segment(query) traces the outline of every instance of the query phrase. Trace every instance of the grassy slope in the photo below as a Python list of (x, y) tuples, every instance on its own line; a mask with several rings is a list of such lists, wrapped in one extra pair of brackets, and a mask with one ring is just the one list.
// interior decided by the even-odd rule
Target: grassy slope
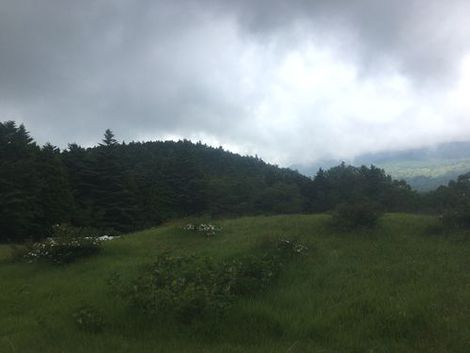
[[(8, 262), (6, 248), (0, 247), (0, 352), (69, 352), (73, 353), (118, 352), (292, 352), (467, 352), (470, 345), (470, 243), (455, 235), (450, 237), (425, 235), (426, 228), (433, 220), (426, 217), (406, 215), (388, 215), (378, 230), (369, 233), (345, 234), (335, 233), (326, 225), (327, 215), (242, 218), (218, 222), (225, 228), (222, 234), (210, 240), (179, 230), (175, 224), (147, 231), (106, 243), (104, 252), (101, 256), (80, 261), (65, 267), (56, 267), (43, 264), (13, 264)], [(281, 237), (301, 239), (310, 246), (309, 256), (291, 265), (267, 294), (238, 302), (225, 320), (217, 323), (182, 326), (169, 323), (150, 322), (130, 312), (108, 292), (106, 281), (114, 270), (132, 274), (138, 266), (151, 260), (155, 253), (163, 249), (181, 253), (202, 253), (217, 257), (225, 257), (249, 251), (267, 241)], [(78, 331), (72, 320), (73, 311), (83, 302), (94, 304), (103, 311), (107, 324), (103, 333), (92, 334)]]

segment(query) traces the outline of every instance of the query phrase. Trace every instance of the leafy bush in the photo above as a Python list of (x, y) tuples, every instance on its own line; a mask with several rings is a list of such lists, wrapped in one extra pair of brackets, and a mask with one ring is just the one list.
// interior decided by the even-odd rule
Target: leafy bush
[(349, 203), (345, 203), (338, 206), (333, 213), (332, 222), (334, 226), (344, 230), (350, 230), (358, 228), (371, 228), (377, 225), (378, 222), (383, 213), (380, 208), (380, 206), (375, 203), (368, 201), (360, 201), (362, 202)]
[(94, 307), (90, 305), (83, 305), (76, 310), (72, 315), (75, 323), (78, 327), (80, 329), (87, 332), (96, 333), (102, 332), (104, 327), (104, 321), (101, 313)]
[(281, 263), (279, 258), (270, 254), (266, 254), (262, 257), (252, 256), (247, 256), (240, 260), (234, 260), (230, 262), (223, 263), (222, 270), (224, 275), (222, 277), (226, 283), (226, 287), (229, 289), (229, 293), (234, 296), (241, 296), (254, 295), (268, 288), (271, 282), (278, 276), (281, 267)]
[(230, 288), (225, 285), (227, 281), (221, 277), (220, 270), (211, 258), (199, 258), (194, 256), (184, 257), (172, 256), (165, 253), (158, 256), (155, 262), (142, 270), (138, 278), (129, 285), (121, 286), (118, 280), (113, 283), (119, 295), (128, 301), (132, 306), (137, 308), (144, 313), (151, 315), (167, 316), (174, 313), (179, 320), (188, 322), (197, 317), (213, 311), (217, 313), (231, 302)]
[(462, 207), (457, 207), (446, 211), (440, 216), (440, 220), (442, 225), (447, 228), (453, 228), (470, 229), (470, 206), (460, 206)]
[(189, 323), (195, 319), (209, 315), (220, 315), (237, 297), (250, 295), (254, 295), (266, 289), (279, 274), (285, 259), (294, 255), (299, 255), (307, 249), (299, 243), (283, 240), (279, 246), (265, 253), (261, 256), (248, 256), (243, 258), (217, 262), (211, 258), (194, 256), (180, 257), (164, 253), (158, 256), (155, 262), (142, 269), (139, 276), (129, 284), (123, 284), (118, 275), (111, 282), (114, 293), (126, 301), (133, 307), (148, 315), (163, 317), (175, 316), (178, 320)]

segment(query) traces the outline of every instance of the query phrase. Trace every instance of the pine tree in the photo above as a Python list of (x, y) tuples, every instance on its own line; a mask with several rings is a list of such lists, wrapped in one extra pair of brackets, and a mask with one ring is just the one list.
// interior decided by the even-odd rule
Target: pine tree
[(68, 145), (68, 149), (62, 153), (62, 158), (67, 171), (69, 181), (74, 201), (74, 207), (70, 214), (72, 224), (78, 226), (95, 226), (97, 217), (94, 211), (95, 205), (95, 191), (97, 187), (96, 174), (96, 162), (91, 152), (74, 143)]
[(71, 188), (66, 170), (61, 157), (60, 150), (54, 146), (48, 143), (41, 150), (39, 158), (40, 169), (39, 171), (40, 179), (38, 184), (39, 194), (39, 202), (41, 206), (41, 212), (39, 218), (40, 224), (44, 227), (49, 227), (55, 224), (62, 223), (69, 223), (71, 219), (71, 215), (73, 210), (73, 198)]
[(173, 209), (177, 215), (185, 216), (197, 213), (202, 213), (205, 209), (207, 205), (207, 183), (194, 158), (190, 151), (190, 147), (186, 141), (180, 141), (180, 148), (176, 150), (171, 159), (165, 168), (164, 178), (166, 182), (166, 190), (162, 190), (168, 208)]
[(36, 159), (39, 150), (38, 148), (23, 125), (17, 126), (14, 122), (8, 121), (4, 123), (0, 123), (0, 239), (7, 240), (16, 241), (32, 237), (38, 237), (41, 230), (37, 222), (37, 216), (40, 212), (40, 207), (38, 203), (37, 185), (38, 179)]
[(96, 202), (95, 205), (95, 211), (98, 215), (97, 226), (121, 232), (129, 231), (135, 229), (136, 206), (134, 197), (130, 191), (130, 182), (119, 159), (118, 150), (119, 146), (111, 130), (107, 129), (104, 135), (102, 142), (96, 151), (96, 180), (94, 193)]

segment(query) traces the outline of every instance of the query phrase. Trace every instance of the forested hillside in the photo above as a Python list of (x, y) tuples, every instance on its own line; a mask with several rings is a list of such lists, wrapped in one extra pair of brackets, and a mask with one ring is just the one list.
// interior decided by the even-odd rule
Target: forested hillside
[(102, 141), (97, 146), (86, 148), (71, 143), (63, 152), (50, 144), (38, 146), (23, 125), (18, 126), (12, 120), (0, 124), (0, 239), (5, 240), (37, 239), (47, 236), (51, 226), (60, 223), (69, 223), (76, 226), (104, 229), (113, 232), (125, 232), (149, 227), (169, 219), (191, 215), (230, 216), (244, 215), (316, 212), (330, 210), (340, 203), (358, 200), (368, 200), (377, 203), (386, 211), (413, 210), (418, 206), (417, 196), (406, 183), (395, 181), (382, 170), (373, 166), (357, 168), (343, 164), (325, 171), (321, 170), (314, 178), (309, 178), (289, 169), (282, 169), (254, 157), (242, 156), (224, 150), (185, 140), (176, 142), (166, 141), (119, 143), (111, 131), (107, 130)]

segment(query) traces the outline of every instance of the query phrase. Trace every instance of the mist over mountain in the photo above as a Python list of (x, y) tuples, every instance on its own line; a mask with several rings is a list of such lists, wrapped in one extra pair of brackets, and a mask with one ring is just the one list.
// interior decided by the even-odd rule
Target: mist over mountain
[(375, 165), (383, 169), (395, 178), (405, 180), (415, 189), (419, 191), (426, 191), (435, 189), (441, 185), (446, 185), (449, 181), (466, 172), (470, 171), (470, 141), (461, 141), (441, 144), (420, 148), (395, 151), (389, 150), (376, 153), (369, 153), (360, 155), (353, 159), (328, 159), (320, 160), (311, 164), (296, 164), (289, 166), (307, 176), (312, 176), (316, 174), (319, 168), (327, 169), (344, 161), (345, 162), (356, 166), (363, 165)]
[(453, 142), (420, 148), (397, 151), (385, 151), (377, 153), (370, 153), (361, 155), (354, 159), (354, 164), (384, 163), (404, 161), (411, 161), (424, 162), (432, 160), (447, 160), (470, 159), (470, 141), (463, 141), (459, 142)]

